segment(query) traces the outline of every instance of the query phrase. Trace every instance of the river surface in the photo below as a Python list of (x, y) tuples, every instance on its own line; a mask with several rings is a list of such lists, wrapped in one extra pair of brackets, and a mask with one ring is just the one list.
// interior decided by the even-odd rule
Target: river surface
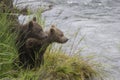
[[(42, 17), (45, 21), (46, 25), (44, 26), (48, 27), (52, 24), (56, 24), (58, 28), (62, 30), (65, 34), (65, 35), (69, 37), (69, 41), (65, 44), (62, 46), (64, 47), (63, 50), (64, 50), (71, 55), (73, 54), (71, 53), (79, 52), (79, 50), (83, 50), (80, 53), (80, 55), (86, 56), (87, 55), (94, 55), (96, 60), (99, 62), (104, 64), (105, 65), (105, 69), (104, 70), (109, 73), (109, 76), (108, 76), (103, 79), (108, 80), (120, 80), (120, 0), (18, 0), (13, 2), (15, 6), (16, 4), (17, 8), (22, 9), (26, 7), (34, 14), (36, 12), (41, 8), (45, 11), (42, 13)], [(26, 22), (27, 22), (28, 18), (28, 16), (25, 16), (22, 15), (18, 17), (21, 24), (25, 18)], [(73, 37), (75, 37), (76, 35), (76, 38)]]

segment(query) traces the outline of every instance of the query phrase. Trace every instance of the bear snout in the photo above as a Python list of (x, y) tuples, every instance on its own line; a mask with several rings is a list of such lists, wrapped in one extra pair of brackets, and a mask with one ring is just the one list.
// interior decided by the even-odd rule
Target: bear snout
[(45, 39), (48, 38), (48, 35), (45, 35), (44, 39), (45, 37)]
[(70, 39), (66, 38), (65, 41), (66, 42)]
[(69, 40), (67, 37), (66, 42)]
[(44, 34), (43, 39), (49, 38), (48, 37), (48, 35), (46, 34)]
[(65, 37), (64, 36), (61, 40), (60, 38), (60, 43), (66, 43), (69, 39)]

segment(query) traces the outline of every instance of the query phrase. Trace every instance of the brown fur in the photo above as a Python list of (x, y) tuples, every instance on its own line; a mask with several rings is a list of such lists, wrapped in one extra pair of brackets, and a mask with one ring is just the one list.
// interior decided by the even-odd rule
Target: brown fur
[(43, 40), (39, 40), (34, 38), (30, 38), (26, 40), (26, 46), (30, 48), (31, 49), (35, 48), (35, 47), (39, 49), (40, 49), (38, 58), (37, 63), (38, 61), (37, 65), (38, 63), (39, 67), (42, 62), (44, 57), (44, 54), (46, 50), (49, 45), (55, 42), (60, 43), (66, 43), (68, 40), (69, 39), (65, 37), (62, 31), (57, 28), (53, 25), (52, 26), (49, 31), (46, 31), (46, 32), (48, 36), (47, 38)]
[(18, 37), (16, 43), (18, 49), (19, 57), (20, 64), (19, 65), (24, 67), (25, 68), (33, 68), (35, 65), (35, 59), (36, 53), (34, 53), (39, 51), (39, 49), (37, 47), (33, 48), (32, 49), (25, 45), (26, 44), (26, 40), (29, 40), (27, 39), (32, 38), (40, 40), (47, 38), (47, 34), (44, 32), (43, 31), (42, 27), (37, 23), (35, 18), (33, 18), (33, 20), (26, 24), (19, 27), (18, 30), (18, 34), (19, 32)]

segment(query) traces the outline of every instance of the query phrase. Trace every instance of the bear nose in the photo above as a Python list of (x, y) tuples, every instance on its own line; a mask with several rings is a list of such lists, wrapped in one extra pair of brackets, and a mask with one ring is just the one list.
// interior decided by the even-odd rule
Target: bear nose
[(67, 41), (69, 40), (68, 38)]
[(47, 39), (45, 38), (49, 38), (48, 37), (47, 33), (44, 38)]
[(45, 36), (46, 39), (48, 36)]
[(67, 37), (66, 42), (69, 40)]

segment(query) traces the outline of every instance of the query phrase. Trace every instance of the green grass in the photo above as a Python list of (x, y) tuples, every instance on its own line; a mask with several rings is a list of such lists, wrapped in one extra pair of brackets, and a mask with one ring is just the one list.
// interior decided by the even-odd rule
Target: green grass
[(12, 65), (11, 62), (12, 64), (14, 57), (16, 56), (15, 53), (16, 55), (16, 50), (14, 45), (14, 41), (15, 37), (13, 33), (12, 35), (10, 32), (10, 25), (14, 24), (13, 23), (13, 22), (7, 19), (7, 15), (5, 14), (1, 14), (0, 17), (0, 78), (4, 76), (6, 76), (6, 74), (9, 74), (12, 67)]
[[(45, 54), (44, 63), (44, 65), (43, 65), (39, 68), (31, 70), (24, 70), (19, 67), (16, 67), (16, 69), (12, 69), (14, 68), (13, 65), (14, 60), (17, 59), (18, 54), (14, 43), (15, 43), (16, 34), (10, 32), (10, 28), (11, 29), (14, 22), (13, 20), (8, 19), (6, 14), (1, 14), (0, 17), (0, 79), (3, 80), (38, 80), (93, 80), (93, 78), (97, 78), (97, 80), (101, 80), (101, 74), (102, 74), (98, 68), (99, 65), (97, 63), (93, 62), (91, 62), (87, 56), (85, 60), (83, 57), (77, 55), (76, 53), (75, 55), (73, 49), (72, 51), (72, 46), (71, 48), (72, 52), (71, 50), (70, 54), (74, 54), (74, 55), (70, 56), (61, 51), (61, 47), (60, 46), (59, 50), (52, 50), (51, 47), (48, 48)], [(40, 22), (40, 24), (44, 24), (44, 20), (43, 22)], [(80, 43), (81, 39), (78, 43)], [(74, 46), (74, 43), (73, 44)], [(80, 51), (79, 52), (80, 54)]]

